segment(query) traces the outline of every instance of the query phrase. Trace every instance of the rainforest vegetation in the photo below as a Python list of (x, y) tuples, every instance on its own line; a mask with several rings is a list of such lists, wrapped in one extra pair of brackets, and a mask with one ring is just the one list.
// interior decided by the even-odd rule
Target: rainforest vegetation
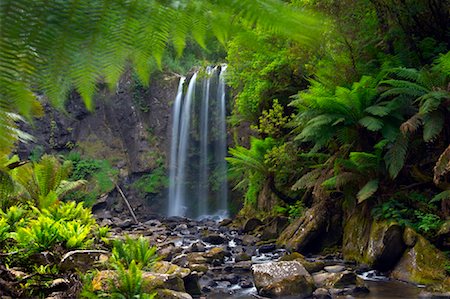
[[(124, 76), (131, 73), (135, 92), (133, 103), (144, 113), (156, 108), (146, 104), (140, 94), (161, 73), (186, 73), (193, 67), (228, 63), (226, 79), (230, 96), (227, 129), (229, 133), (228, 176), (233, 193), (231, 209), (237, 226), (256, 218), (264, 224), (279, 218), (287, 219), (284, 232), (274, 236), (277, 246), (302, 253), (341, 252), (344, 259), (395, 272), (394, 266), (379, 265), (381, 259), (366, 256), (369, 241), (360, 245), (356, 239), (372, 238), (376, 225), (397, 226), (405, 240), (398, 259), (417, 243), (438, 260), (404, 280), (433, 286), (433, 291), (450, 291), (450, 4), (447, 0), (152, 0), (129, 1), (121, 0), (61, 1), (52, 0), (3, 0), (0, 4), (0, 296), (11, 298), (44, 298), (66, 286), (68, 296), (50, 298), (173, 298), (155, 291), (149, 270), (164, 268), (167, 273), (183, 272), (163, 265), (164, 254), (145, 237), (112, 237), (108, 226), (102, 225), (93, 215), (92, 206), (113, 191), (123, 195), (118, 183), (127, 184), (142, 197), (165, 192), (168, 186), (167, 163), (163, 155), (153, 154), (153, 170), (130, 183), (108, 158), (99, 159), (77, 152), (77, 145), (69, 144), (62, 150), (46, 151), (36, 145), (29, 156), (19, 156), (17, 149), (21, 143), (32, 143), (35, 137), (26, 129), (47, 116), (49, 106), (63, 114), (70, 112), (68, 103), (74, 94), (80, 95), (89, 113), (96, 113), (96, 96), (105, 89), (115, 92)], [(81, 250), (96, 260), (95, 268), (88, 262), (69, 263), (66, 254)], [(148, 132), (150, 145), (165, 137)], [(408, 244), (406, 233), (411, 232), (418, 241)]]

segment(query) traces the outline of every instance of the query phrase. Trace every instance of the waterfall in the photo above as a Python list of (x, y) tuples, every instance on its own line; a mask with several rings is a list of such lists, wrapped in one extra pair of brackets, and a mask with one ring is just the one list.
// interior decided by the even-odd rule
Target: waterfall
[(173, 115), (170, 160), (168, 216), (185, 216), (195, 218), (211, 215), (225, 215), (227, 211), (227, 170), (225, 158), (227, 152), (226, 115), (226, 98), (224, 77), (226, 66), (219, 67), (208, 67), (203, 73), (196, 72), (189, 81), (187, 92), (183, 95), (184, 78), (180, 79), (177, 95), (173, 107)]
[[(173, 118), (171, 138), (170, 160), (169, 169), (169, 182), (175, 182), (176, 177), (177, 173), (177, 163), (178, 149), (179, 137), (180, 121), (181, 107), (183, 95), (183, 88), (186, 77), (181, 77), (180, 79), (176, 97), (173, 106), (172, 114)], [(169, 208), (168, 215), (175, 215), (179, 212), (175, 209), (174, 210), (175, 204), (176, 184), (169, 184)]]

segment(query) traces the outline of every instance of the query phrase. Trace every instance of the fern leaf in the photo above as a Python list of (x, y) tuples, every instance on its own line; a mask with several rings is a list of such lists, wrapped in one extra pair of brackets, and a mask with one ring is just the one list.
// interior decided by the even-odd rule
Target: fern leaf
[(410, 134), (413, 133), (421, 126), (422, 122), (422, 117), (420, 114), (416, 114), (413, 116), (401, 125), (400, 128), (401, 132), (406, 135), (406, 134)]
[(292, 187), (292, 190), (308, 189), (314, 187), (316, 183), (317, 180), (321, 174), (321, 170), (319, 169), (315, 169), (302, 176)]
[(433, 203), (445, 200), (449, 200), (450, 198), (450, 190), (446, 190), (436, 195), (431, 199), (430, 203)]
[(358, 203), (360, 203), (371, 197), (378, 189), (379, 184), (379, 180), (377, 179), (367, 182), (361, 189), (360, 189), (357, 195)]
[(423, 129), (423, 138), (425, 142), (427, 142), (431, 141), (437, 137), (443, 129), (445, 120), (443, 114), (439, 111), (435, 111), (431, 113), (424, 116), (423, 119), (424, 126)]
[(366, 128), (371, 131), (378, 131), (382, 129), (384, 124), (380, 119), (373, 117), (369, 116), (365, 116), (367, 117), (364, 117), (358, 121), (359, 123), (360, 124)]
[(392, 179), (396, 178), (400, 171), (403, 167), (405, 162), (408, 146), (409, 138), (400, 133), (395, 142), (392, 146), (387, 152), (384, 157), (388, 171)]
[(450, 144), (443, 152), (438, 159), (435, 166), (434, 167), (433, 172), (434, 170), (434, 175), (433, 182), (437, 185), (440, 183), (442, 176), (450, 172)]

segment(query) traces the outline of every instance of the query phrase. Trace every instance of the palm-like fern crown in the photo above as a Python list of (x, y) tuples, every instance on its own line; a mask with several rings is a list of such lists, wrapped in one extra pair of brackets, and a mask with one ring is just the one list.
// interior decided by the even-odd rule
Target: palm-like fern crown
[(144, 84), (148, 84), (150, 72), (160, 65), (167, 44), (171, 42), (179, 53), (183, 51), (187, 36), (192, 36), (201, 46), (206, 47), (205, 42), (207, 36), (212, 32), (223, 44), (233, 32), (257, 25), (276, 33), (287, 35), (294, 39), (311, 42), (318, 33), (319, 21), (310, 14), (291, 9), (278, 0), (97, 0), (70, 0), (66, 1), (50, 0), (3, 0), (0, 4), (0, 125), (0, 148), (4, 148), (17, 138), (13, 119), (8, 118), (6, 112), (12, 112), (29, 117), (41, 109), (34, 93), (44, 93), (56, 107), (62, 107), (68, 91), (74, 87), (80, 93), (88, 108), (93, 108), (92, 97), (96, 90), (96, 84), (101, 78), (113, 88), (127, 65), (131, 64)]
[(338, 87), (334, 90), (329, 90), (322, 83), (313, 80), (310, 87), (306, 92), (300, 92), (296, 100), (290, 104), (295, 106), (299, 111), (294, 122), (299, 126), (293, 130), (297, 135), (297, 140), (311, 142), (315, 145), (313, 150), (317, 150), (329, 143), (330, 139), (336, 138), (343, 144), (349, 144), (359, 137), (358, 132), (359, 128), (364, 128), (370, 131), (381, 131), (383, 135), (389, 135), (390, 131), (395, 130), (396, 125), (395, 119), (399, 117), (399, 110), (400, 106), (394, 101), (383, 101), (378, 98), (378, 79), (367, 76), (363, 76), (359, 82), (355, 82), (351, 88), (342, 87)]

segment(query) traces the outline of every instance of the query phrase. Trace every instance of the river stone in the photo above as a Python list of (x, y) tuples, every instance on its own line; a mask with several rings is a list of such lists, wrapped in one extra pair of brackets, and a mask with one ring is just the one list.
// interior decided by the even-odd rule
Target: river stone
[(226, 238), (222, 235), (220, 234), (216, 234), (212, 233), (207, 235), (202, 238), (203, 241), (214, 245), (220, 245), (226, 242)]
[(187, 293), (183, 292), (180, 292), (168, 289), (158, 289), (157, 292), (157, 298), (162, 299), (192, 299), (192, 296)]
[(105, 261), (110, 252), (103, 250), (75, 250), (67, 253), (63, 256), (60, 262), (60, 266), (63, 271), (78, 269), (79, 270), (86, 270), (92, 268), (94, 264), (101, 261)]
[(324, 288), (319, 288), (314, 291), (313, 296), (314, 299), (330, 299), (332, 298), (328, 290)]
[(232, 225), (232, 219), (226, 218), (224, 219), (221, 221), (220, 221), (219, 225), (220, 227), (229, 226), (231, 223)]
[(345, 266), (341, 265), (331, 265), (333, 266), (328, 266), (324, 267), (324, 270), (330, 273), (338, 273), (343, 271), (347, 268)]
[(190, 269), (180, 267), (180, 266), (170, 263), (166, 261), (160, 261), (156, 262), (152, 269), (152, 271), (156, 273), (172, 275), (177, 276), (184, 278), (190, 274)]
[(223, 248), (219, 247), (215, 247), (211, 249), (208, 252), (204, 253), (203, 257), (209, 262), (213, 261), (214, 260), (218, 260), (222, 262), (226, 256), (230, 254), (226, 252), (225, 251)]
[(321, 261), (307, 261), (303, 255), (297, 252), (295, 252), (281, 257), (279, 261), (291, 261), (296, 260), (300, 262), (305, 268), (309, 273), (312, 273), (321, 271), (325, 266), (325, 262)]
[(304, 298), (311, 295), (315, 288), (313, 279), (300, 262), (296, 261), (286, 262), (271, 262), (263, 264), (252, 265), (252, 272), (254, 279), (255, 285), (259, 293), (263, 296), (275, 297), (288, 296), (296, 296), (299, 298)]
[(443, 266), (448, 260), (444, 254), (436, 248), (427, 240), (419, 234), (411, 232), (411, 229), (405, 232), (404, 237), (411, 238), (414, 234), (416, 241), (413, 247), (408, 248), (397, 265), (392, 272), (391, 276), (396, 279), (413, 283), (431, 285), (441, 285), (444, 291), (450, 291), (450, 286), (449, 279)]
[(257, 218), (249, 218), (245, 223), (243, 227), (243, 231), (247, 233), (250, 232), (252, 232), (263, 224), (263, 222)]

